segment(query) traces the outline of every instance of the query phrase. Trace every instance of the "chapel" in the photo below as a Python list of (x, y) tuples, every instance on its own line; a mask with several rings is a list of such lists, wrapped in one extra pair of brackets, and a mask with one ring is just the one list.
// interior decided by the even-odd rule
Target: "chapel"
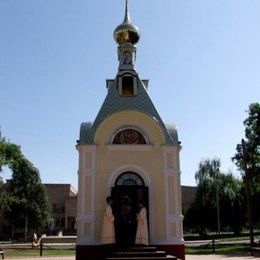
[[(111, 195), (113, 202), (112, 208), (115, 219), (115, 245), (133, 246), (136, 229), (135, 220), (138, 208), (138, 202), (142, 201), (147, 211), (147, 217), (149, 236), (149, 244), (178, 257), (184, 259), (183, 223), (180, 175), (180, 164), (179, 155), (181, 148), (175, 124), (167, 124), (163, 122), (148, 93), (149, 87), (149, 80), (140, 78), (135, 66), (136, 62), (137, 44), (140, 37), (140, 31), (131, 21), (126, 0), (125, 15), (123, 22), (114, 30), (114, 38), (118, 48), (118, 59), (119, 63), (117, 75), (112, 79), (106, 79), (107, 95), (94, 121), (82, 123), (80, 129), (80, 135), (76, 147), (79, 153), (78, 184), (76, 260), (82, 259), (93, 256), (102, 249), (101, 238), (103, 216), (106, 205), (106, 197)], [(131, 215), (127, 216), (130, 220), (128, 226), (123, 226), (121, 210), (126, 198), (131, 208)]]

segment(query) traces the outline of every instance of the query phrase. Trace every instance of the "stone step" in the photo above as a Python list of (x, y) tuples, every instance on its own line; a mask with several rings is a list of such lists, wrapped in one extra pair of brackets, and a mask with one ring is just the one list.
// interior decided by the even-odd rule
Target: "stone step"
[(147, 252), (155, 252), (157, 251), (156, 247), (150, 246), (138, 246), (134, 247), (129, 247), (124, 250), (124, 251), (129, 252), (144, 252), (142, 251)]
[(145, 257), (145, 256), (127, 257), (107, 257), (106, 260), (177, 260), (177, 258), (173, 256), (168, 255), (166, 256), (158, 256), (160, 257), (152, 256), (154, 257), (149, 256)]
[(165, 251), (155, 251), (157, 252), (149, 251), (151, 252), (143, 251), (138, 252), (136, 251), (125, 251), (123, 252), (116, 252), (111, 256), (116, 257), (136, 257), (140, 256), (145, 257), (151, 256), (149, 257), (165, 257), (167, 255)]

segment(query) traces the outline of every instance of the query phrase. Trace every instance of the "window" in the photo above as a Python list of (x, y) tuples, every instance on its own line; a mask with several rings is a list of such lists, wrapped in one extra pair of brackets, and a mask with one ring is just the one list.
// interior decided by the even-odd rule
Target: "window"
[(123, 77), (122, 78), (122, 95), (125, 96), (133, 96), (134, 94), (134, 90), (133, 77), (127, 76)]
[(118, 177), (116, 181), (115, 186), (144, 186), (144, 182), (142, 178), (137, 174), (132, 172), (125, 172)]
[(118, 79), (118, 87), (119, 95), (126, 97), (131, 97), (137, 95), (137, 80), (136, 76), (134, 76), (130, 74), (125, 74), (127, 75), (121, 76)]
[(52, 204), (52, 213), (64, 213), (65, 212), (65, 208), (64, 205), (60, 204)]
[(122, 130), (117, 133), (114, 137), (112, 143), (115, 144), (147, 144), (145, 137), (138, 131), (134, 129), (130, 128), (128, 128), (123, 130)]

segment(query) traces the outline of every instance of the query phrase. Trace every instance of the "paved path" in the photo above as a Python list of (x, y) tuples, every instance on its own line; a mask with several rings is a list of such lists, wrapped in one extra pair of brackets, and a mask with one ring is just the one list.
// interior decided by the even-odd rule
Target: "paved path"
[[(205, 245), (213, 243), (212, 242), (212, 240), (198, 240), (194, 241), (185, 241), (185, 246), (193, 247)], [(215, 243), (218, 244), (224, 245), (228, 245), (237, 244), (235, 245), (244, 244), (250, 244), (250, 241), (248, 240), (243, 240), (227, 241), (215, 240)]]
[[(260, 259), (260, 257), (242, 256), (237, 256), (213, 255), (186, 255), (186, 260), (245, 260), (243, 259), (248, 260), (252, 259), (253, 260)], [(26, 259), (31, 260), (75, 260), (75, 258), (74, 256), (66, 257), (59, 256), (55, 257), (46, 257), (28, 258), (10, 258), (8, 259), (16, 260)], [(5, 258), (7, 259), (9, 258)]]
[(224, 255), (186, 255), (186, 260), (199, 260), (203, 259), (204, 260), (238, 260), (251, 259), (255, 259), (253, 260), (259, 259), (259, 257), (243, 256), (236, 256), (228, 255), (230, 256)]
[(6, 258), (4, 259), (17, 260), (26, 260), (24, 259), (29, 260), (75, 260), (75, 256), (67, 256), (69, 257), (63, 256), (59, 256), (43, 257), (34, 257), (32, 258), (27, 256), (27, 257), (11, 258)]

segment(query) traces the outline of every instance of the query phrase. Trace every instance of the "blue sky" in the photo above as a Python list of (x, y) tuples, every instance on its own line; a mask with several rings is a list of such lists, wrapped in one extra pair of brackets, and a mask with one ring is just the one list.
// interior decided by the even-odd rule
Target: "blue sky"
[[(106, 95), (105, 78), (114, 78), (117, 72), (117, 47), (112, 37), (113, 31), (123, 20), (124, 0), (101, 0), (97, 1), (81, 0), (1, 0), (0, 5), (0, 122), (2, 128), (2, 135), (21, 146), (24, 153), (40, 171), (43, 182), (52, 182), (71, 183), (77, 188), (77, 153), (75, 145), (79, 132), (80, 122), (85, 121), (93, 121)], [(195, 185), (194, 174), (201, 158), (217, 156), (222, 160), (222, 171), (232, 170), (238, 177), (239, 175), (230, 159), (234, 154), (236, 145), (244, 135), (243, 123), (249, 103), (260, 101), (260, 0), (236, 0), (157, 0), (145, 1), (129, 0), (131, 19), (141, 29), (141, 38), (137, 46), (137, 70), (141, 77), (150, 79), (149, 93), (163, 120), (167, 123), (174, 123), (178, 126), (179, 136), (183, 146), (181, 154), (182, 185)], [(3, 173), (4, 178), (8, 178), (8, 170)]]

